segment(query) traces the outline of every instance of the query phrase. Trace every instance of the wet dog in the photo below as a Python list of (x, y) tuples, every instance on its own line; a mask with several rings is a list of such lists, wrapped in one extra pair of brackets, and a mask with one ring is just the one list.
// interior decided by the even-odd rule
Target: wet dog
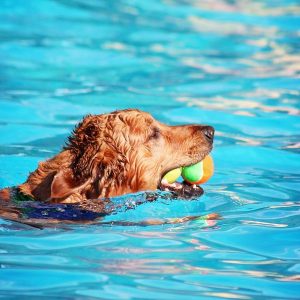
[(214, 127), (203, 125), (168, 126), (157, 121), (148, 113), (133, 109), (129, 109), (100, 115), (88, 115), (81, 121), (70, 136), (66, 145), (60, 153), (46, 161), (39, 163), (38, 168), (30, 174), (26, 182), (14, 188), (7, 188), (0, 191), (0, 200), (7, 206), (13, 198), (20, 198), (30, 201), (37, 200), (46, 203), (73, 204), (85, 203), (91, 199), (107, 199), (125, 194), (143, 191), (154, 191), (158, 189), (168, 189), (180, 196), (188, 197), (196, 194), (200, 195), (204, 191), (199, 187), (193, 187), (185, 183), (177, 184), (176, 188), (162, 184), (161, 179), (168, 171), (181, 166), (187, 166), (199, 162), (212, 150), (214, 134)]

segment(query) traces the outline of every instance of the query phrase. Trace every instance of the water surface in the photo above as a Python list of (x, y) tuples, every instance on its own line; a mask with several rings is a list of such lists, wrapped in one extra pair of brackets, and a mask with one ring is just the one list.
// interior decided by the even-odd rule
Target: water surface
[[(299, 299), (299, 220), (300, 162), (299, 158), (300, 66), (300, 7), (298, 1), (223, 1), (163, 0), (159, 1), (33, 0), (4, 0), (0, 4), (0, 187), (22, 183), (39, 162), (57, 153), (75, 124), (87, 113), (103, 113), (118, 109), (134, 107), (148, 111), (161, 121), (172, 125), (184, 123), (207, 123), (217, 128), (214, 155), (216, 174), (204, 187), (205, 195), (194, 201), (175, 201), (159, 199), (106, 217), (103, 221), (138, 221), (153, 217), (164, 218), (189, 216), (217, 212), (224, 218), (213, 225), (194, 221), (183, 224), (152, 226), (84, 225), (50, 227), (42, 230), (4, 220), (0, 220), (0, 295), (7, 299), (26, 297), (33, 299), (50, 298), (83, 299)], [(130, 201), (142, 194), (121, 198)]]

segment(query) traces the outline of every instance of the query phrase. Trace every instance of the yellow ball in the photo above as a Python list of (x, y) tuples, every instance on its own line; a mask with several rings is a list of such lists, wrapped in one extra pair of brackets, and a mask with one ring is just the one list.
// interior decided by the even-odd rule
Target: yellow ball
[(178, 168), (177, 168), (170, 171), (164, 175), (163, 179), (164, 179), (170, 184), (174, 183), (180, 176), (182, 171), (182, 167)]

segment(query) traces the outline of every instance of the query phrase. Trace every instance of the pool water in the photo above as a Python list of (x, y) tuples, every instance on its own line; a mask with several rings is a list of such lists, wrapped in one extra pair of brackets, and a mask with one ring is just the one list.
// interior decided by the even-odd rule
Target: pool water
[[(109, 1), (85, 0), (1, 0), (0, 16), (0, 187), (20, 184), (38, 163), (58, 152), (75, 124), (87, 113), (103, 113), (118, 109), (133, 107), (148, 111), (161, 121), (170, 124), (207, 123), (217, 128), (214, 151), (215, 175), (204, 187), (205, 195), (193, 201), (158, 199), (134, 206), (135, 199), (144, 199), (145, 193), (121, 197), (114, 201), (126, 205), (93, 225), (61, 225), (41, 229), (0, 219), (0, 296), (6, 299), (45, 299), (172, 299), (299, 299), (300, 257), (299, 215), (300, 169), (299, 149), (300, 145), (300, 8), (299, 1), (198, 0), (131, 0)], [(133, 224), (150, 218), (168, 218), (210, 214), (219, 213), (223, 218), (215, 223), (195, 221), (178, 224), (141, 226)], [(133, 222), (132, 226), (123, 226), (122, 222)]]

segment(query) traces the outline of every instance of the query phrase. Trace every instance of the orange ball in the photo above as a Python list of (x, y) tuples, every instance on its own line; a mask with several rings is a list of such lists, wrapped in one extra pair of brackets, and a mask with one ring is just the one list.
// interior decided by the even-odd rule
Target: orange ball
[(203, 163), (203, 176), (200, 182), (198, 183), (202, 183), (206, 182), (213, 176), (214, 172), (214, 165), (212, 157), (209, 155), (208, 155), (204, 158)]

